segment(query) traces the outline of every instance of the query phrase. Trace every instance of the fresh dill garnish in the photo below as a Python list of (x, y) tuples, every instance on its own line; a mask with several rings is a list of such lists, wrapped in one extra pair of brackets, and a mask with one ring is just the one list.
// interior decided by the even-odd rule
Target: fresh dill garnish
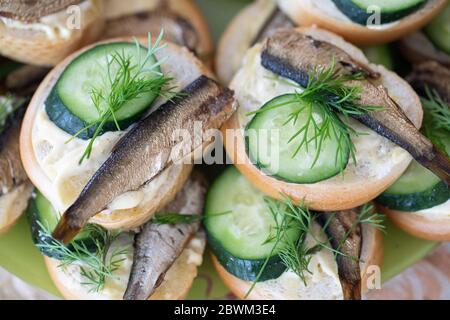
[[(325, 241), (319, 240), (312, 231), (312, 226), (316, 219), (317, 215), (309, 211), (307, 207), (303, 204), (299, 205), (294, 205), (289, 197), (283, 195), (284, 200), (280, 201), (265, 197), (267, 208), (274, 219), (275, 226), (273, 227), (274, 233), (270, 235), (264, 244), (269, 243), (274, 243), (270, 253), (266, 258), (256, 278), (247, 292), (245, 298), (249, 295), (254, 288), (261, 277), (270, 259), (276, 252), (287, 269), (292, 271), (301, 279), (305, 286), (307, 285), (306, 274), (313, 274), (308, 268), (313, 255), (323, 249), (327, 250), (333, 253), (335, 257), (339, 255), (359, 261), (361, 257), (350, 257), (342, 252), (339, 247), (335, 248), (331, 247), (329, 238)], [(374, 208), (372, 204), (366, 204), (362, 208), (352, 226), (344, 236), (341, 245), (345, 242), (357, 226), (361, 224), (369, 225), (377, 229), (385, 230), (383, 216), (374, 212)], [(287, 236), (287, 232), (293, 228), (300, 230), (300, 236), (298, 240), (294, 241)], [(324, 231), (327, 227), (334, 216), (331, 212), (328, 219), (321, 228)], [(306, 237), (310, 237), (316, 243), (311, 247), (307, 247), (306, 241)]]
[(222, 213), (214, 214), (206, 216), (205, 215), (191, 214), (168, 213), (162, 213), (156, 214), (154, 218), (150, 221), (155, 224), (165, 225), (170, 224), (168, 225), (181, 224), (189, 224), (215, 217), (224, 215), (232, 213), (228, 211)]
[(4, 129), (7, 121), (10, 116), (15, 112), (22, 107), (25, 101), (25, 99), (11, 95), (6, 95), (4, 96), (0, 96), (0, 132), (1, 134)]
[(261, 277), (268, 264), (270, 259), (278, 248), (283, 245), (283, 241), (286, 241), (288, 231), (291, 226), (287, 215), (285, 214), (286, 208), (280, 201), (275, 200), (265, 196), (264, 200), (266, 203), (267, 208), (271, 214), (274, 220), (275, 225), (273, 228), (274, 233), (271, 233), (262, 245), (270, 243), (273, 243), (273, 245), (261, 268), (251, 286), (247, 292), (244, 298), (247, 298), (254, 288)]
[[(350, 236), (356, 229), (360, 225), (367, 225), (384, 232), (385, 230), (384, 220), (384, 216), (375, 212), (374, 210), (374, 206), (372, 203), (368, 203), (362, 206), (356, 220), (352, 224), (343, 237), (336, 248), (333, 248), (332, 250), (335, 256), (339, 255), (343, 255), (347, 258), (358, 261), (360, 260), (359, 257), (353, 257), (346, 255), (341, 252), (341, 248)], [(328, 217), (323, 226), (322, 227), (323, 230), (326, 230), (331, 221), (335, 218), (336, 213), (327, 213)], [(327, 240), (331, 243), (331, 237)]]
[[(323, 69), (317, 68), (309, 74), (308, 85), (304, 88), (292, 85), (302, 90), (296, 91), (291, 100), (273, 105), (269, 104), (258, 110), (247, 114), (255, 115), (289, 105), (298, 105), (299, 107), (287, 117), (284, 125), (291, 123), (295, 125), (302, 113), (306, 113), (307, 118), (304, 125), (294, 133), (288, 141), (289, 144), (294, 142), (298, 144), (292, 157), (296, 156), (304, 147), (307, 152), (312, 144), (316, 151), (314, 160), (311, 167), (315, 166), (320, 156), (322, 146), (327, 139), (336, 139), (337, 143), (335, 162), (344, 164), (348, 149), (352, 158), (356, 164), (356, 150), (351, 135), (361, 135), (342, 120), (339, 115), (345, 118), (361, 116), (369, 112), (380, 110), (383, 107), (362, 105), (358, 103), (362, 89), (357, 86), (349, 86), (347, 82), (364, 79), (364, 73), (342, 74), (336, 66), (334, 58), (330, 66)], [(314, 116), (313, 108), (319, 115), (322, 120), (318, 121)], [(346, 168), (340, 167), (341, 171)]]
[(51, 232), (39, 221), (40, 231), (48, 236), (48, 241), (37, 244), (40, 249), (54, 252), (60, 262), (58, 267), (64, 268), (70, 265), (78, 265), (80, 269), (80, 273), (83, 279), (82, 285), (90, 287), (89, 292), (98, 292), (103, 289), (108, 278), (114, 278), (114, 273), (122, 264), (128, 251), (128, 247), (124, 247), (112, 248), (113, 242), (117, 240), (121, 233), (118, 231), (108, 231), (97, 225), (89, 224), (82, 231), (89, 234), (89, 240), (93, 244), (88, 246), (84, 241), (74, 241), (68, 246), (51, 237)]
[(421, 130), (424, 135), (431, 140), (434, 145), (440, 150), (448, 154), (447, 148), (444, 142), (447, 138), (450, 131), (450, 106), (439, 94), (436, 90), (431, 89), (426, 85), (425, 92), (427, 97), (421, 97), (422, 105), (424, 109), (424, 118), (423, 125)]
[(94, 133), (79, 162), (80, 164), (91, 155), (94, 142), (101, 133), (106, 123), (112, 119), (117, 129), (121, 130), (117, 119), (116, 114), (121, 108), (129, 102), (138, 98), (147, 93), (154, 93), (155, 95), (164, 96), (169, 95), (172, 88), (163, 89), (172, 79), (160, 72), (159, 67), (168, 59), (162, 59), (151, 65), (147, 66), (150, 60), (154, 57), (156, 53), (165, 48), (167, 44), (161, 44), (164, 33), (162, 29), (154, 44), (152, 41), (152, 36), (149, 32), (147, 53), (144, 59), (141, 59), (141, 47), (137, 39), (135, 39), (136, 49), (138, 60), (137, 64), (133, 63), (133, 57), (126, 55), (124, 51), (117, 51), (107, 58), (106, 76), (104, 80), (106, 86), (102, 88), (92, 88), (90, 94), (92, 102), (100, 117), (94, 122), (89, 124), (77, 133), (73, 138), (92, 128), (96, 128)]
[(431, 126), (430, 130), (431, 129), (443, 129), (450, 132), (450, 106), (443, 99), (436, 90), (433, 90), (426, 86), (425, 90), (427, 97), (425, 98), (421, 97), (422, 104), (425, 110), (425, 126)]

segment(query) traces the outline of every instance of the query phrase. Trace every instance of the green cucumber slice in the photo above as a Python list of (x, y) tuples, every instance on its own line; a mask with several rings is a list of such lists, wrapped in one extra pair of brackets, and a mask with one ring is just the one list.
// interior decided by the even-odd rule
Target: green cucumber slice
[[(118, 54), (124, 57), (129, 57), (132, 66), (138, 65), (140, 61), (144, 61), (148, 50), (144, 47), (124, 42), (98, 45), (80, 55), (69, 64), (61, 75), (46, 102), (46, 110), (49, 117), (57, 126), (70, 134), (74, 135), (87, 126), (94, 123), (99, 119), (101, 111), (108, 109), (107, 102), (102, 102), (100, 113), (92, 101), (92, 90), (102, 90), (104, 96), (109, 96), (110, 90), (109, 77), (114, 78), (118, 68), (118, 63), (111, 63), (113, 55)], [(141, 95), (137, 98), (127, 102), (114, 114), (122, 130), (126, 128), (148, 109), (160, 92), (156, 90), (152, 90)], [(117, 130), (112, 116), (105, 125), (102, 132)], [(90, 139), (98, 126), (93, 126), (87, 131), (78, 136), (83, 139)], [(150, 68), (157, 63), (156, 57), (151, 56), (144, 67)], [(148, 79), (159, 76), (155, 73), (146, 72), (142, 77)], [(155, 72), (160, 72), (160, 68), (153, 68)], [(111, 75), (108, 75), (108, 70), (111, 70)], [(110, 61), (110, 67), (107, 66)]]
[(432, 20), (430, 24), (425, 27), (425, 32), (426, 34), (436, 47), (450, 55), (450, 3), (448, 3), (446, 7)]
[[(336, 158), (338, 147), (338, 140), (333, 132), (324, 140), (320, 150), (320, 155), (315, 163), (317, 149), (311, 142), (308, 149), (304, 146), (296, 153), (299, 143), (305, 136), (305, 132), (300, 133), (293, 141), (289, 141), (305, 124), (308, 119), (314, 118), (319, 125), (323, 118), (319, 109), (314, 106), (306, 106), (299, 102), (292, 103), (294, 94), (287, 94), (275, 98), (262, 107), (286, 104), (281, 107), (256, 114), (247, 126), (246, 131), (246, 147), (250, 160), (262, 171), (267, 174), (291, 183), (304, 184), (314, 183), (331, 178), (344, 170), (348, 163), (350, 151), (348, 147), (343, 146), (344, 150), (342, 159)], [(286, 122), (292, 112), (298, 110), (305, 107), (299, 115), (296, 121)], [(312, 124), (307, 133), (311, 138), (314, 134)]]
[(378, 64), (385, 66), (388, 70), (393, 70), (394, 66), (394, 62), (391, 50), (389, 46), (390, 45), (378, 45), (380, 46), (376, 46), (363, 48), (363, 51), (368, 60), (373, 63)]
[[(275, 240), (267, 241), (273, 235), (276, 224), (275, 218), (270, 212), (265, 201), (265, 196), (251, 185), (234, 167), (229, 167), (214, 182), (208, 193), (205, 205), (205, 227), (211, 249), (218, 260), (227, 271), (239, 278), (248, 281), (255, 281), (266, 259), (270, 256), (269, 262), (258, 281), (263, 281), (279, 277), (286, 269), (278, 254), (285, 244), (280, 242), (274, 250)], [(292, 228), (286, 232), (286, 237), (296, 242), (300, 237), (300, 230)], [(230, 212), (225, 214), (217, 214), (221, 212)]]
[(450, 197), (450, 188), (433, 173), (419, 164), (414, 160), (403, 175), (388, 189), (380, 196), (378, 197), (377, 202), (390, 209), (408, 212), (418, 211), (436, 206), (446, 202)]
[[(332, 0), (341, 12), (343, 13), (353, 21), (362, 25), (367, 25), (368, 23), (375, 13), (380, 13), (380, 23), (383, 24), (396, 21), (420, 9), (428, 0)], [(379, 11), (375, 11), (376, 8)]]
[[(377, 198), (377, 202), (391, 209), (408, 212), (418, 211), (430, 208), (444, 203), (450, 199), (450, 188), (433, 173), (415, 161), (413, 161), (403, 175), (389, 188), (381, 195)], [(441, 130), (434, 130), (433, 135), (434, 139), (433, 143), (442, 147), (443, 151), (450, 154), (450, 141), (448, 132)]]
[[(38, 190), (30, 202), (28, 209), (28, 218), (31, 230), (33, 241), (39, 250), (45, 255), (52, 258), (58, 259), (61, 257), (52, 250), (40, 247), (39, 244), (52, 244), (53, 239), (42, 227), (50, 231), (53, 231), (57, 224), (60, 218), (60, 214), (56, 212), (50, 203)], [(94, 246), (93, 240), (87, 232), (81, 232), (75, 239), (74, 241), (81, 242), (89, 248)]]

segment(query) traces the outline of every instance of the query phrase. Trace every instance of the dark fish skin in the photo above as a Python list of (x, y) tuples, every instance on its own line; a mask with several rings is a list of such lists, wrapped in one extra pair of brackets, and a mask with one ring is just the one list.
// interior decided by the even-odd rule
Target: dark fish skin
[(269, 18), (265, 23), (254, 40), (252, 44), (253, 45), (262, 41), (271, 36), (280, 29), (285, 28), (293, 28), (297, 25), (283, 12), (276, 6)]
[[(117, 145), (110, 156), (90, 180), (76, 201), (64, 214), (53, 234), (56, 239), (68, 244), (87, 222), (93, 216), (102, 210), (116, 197), (128, 191), (136, 190), (145, 183), (152, 179), (169, 165), (190, 155), (196, 149), (205, 143), (204, 137), (194, 137), (195, 122), (201, 122), (203, 132), (211, 129), (220, 128), (223, 123), (231, 116), (235, 109), (233, 91), (222, 87), (215, 81), (205, 76), (201, 76), (182, 91), (181, 97), (168, 102), (140, 122), (127, 133)], [(178, 129), (183, 129), (189, 132), (192, 143), (181, 137), (173, 138), (173, 132)], [(172, 154), (175, 148), (179, 151), (176, 156)]]
[[(127, 288), (124, 296), (124, 300), (147, 300), (154, 292), (164, 280), (165, 274), (180, 255), (190, 240), (199, 229), (200, 223), (169, 225), (161, 225), (155, 224), (150, 221), (145, 225), (140, 233), (135, 238), (135, 247), (133, 263)], [(193, 214), (199, 214), (203, 212), (203, 207), (206, 190), (206, 184), (202, 178), (194, 173), (173, 201), (162, 212), (172, 213)]]
[(363, 240), (362, 238), (361, 225), (357, 222), (360, 209), (353, 209), (334, 213), (324, 213), (319, 215), (318, 222), (325, 227), (325, 232), (329, 238), (332, 247), (336, 250), (340, 251), (343, 255), (339, 254), (335, 257), (338, 267), (338, 272), (345, 300), (361, 300), (361, 272), (359, 262)]
[(147, 35), (150, 31), (152, 35), (158, 35), (162, 27), (164, 30), (164, 39), (182, 46), (186, 47), (191, 51), (195, 53), (197, 47), (199, 43), (199, 37), (196, 31), (190, 22), (166, 8), (158, 8), (153, 11), (142, 12), (113, 19), (108, 21), (107, 26), (103, 35), (104, 39), (112, 38), (122, 36), (132, 36)]
[(406, 79), (417, 92), (426, 98), (426, 87), (436, 90), (443, 99), (450, 105), (450, 70), (444, 66), (434, 61), (427, 61), (429, 62), (422, 63), (418, 65), (415, 65), (413, 71)]
[(0, 136), (0, 196), (1, 196), (11, 191), (15, 188), (28, 180), (27, 176), (21, 162), (19, 147), (19, 139), (22, 116), (14, 116), (14, 118), (10, 120), (4, 132)]
[(383, 110), (371, 112), (355, 118), (380, 135), (387, 138), (407, 151), (420, 163), (441, 178), (446, 184), (450, 186), (450, 159), (434, 147), (430, 140), (423, 136), (412, 123), (397, 104), (391, 99), (384, 88), (377, 83), (378, 75), (367, 67), (356, 62), (344, 51), (327, 42), (320, 41), (291, 29), (284, 29), (279, 31), (266, 41), (262, 54), (262, 65), (267, 69), (286, 78), (293, 80), (302, 86), (306, 86), (311, 73), (319, 67), (324, 68), (329, 67), (334, 59), (340, 72), (346, 74), (353, 74), (360, 71), (366, 73), (366, 80), (348, 81), (348, 86), (359, 86), (362, 90), (359, 101), (361, 105), (382, 106)]

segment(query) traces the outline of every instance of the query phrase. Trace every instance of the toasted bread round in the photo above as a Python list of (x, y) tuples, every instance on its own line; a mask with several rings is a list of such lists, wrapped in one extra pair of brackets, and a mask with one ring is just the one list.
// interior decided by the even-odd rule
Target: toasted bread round
[(231, 21), (222, 35), (218, 46), (218, 50), (216, 56), (215, 69), (221, 82), (227, 84), (231, 81), (236, 72), (239, 68), (247, 50), (251, 47), (260, 30), (273, 11), (276, 5), (273, 0), (256, 0), (247, 6), (236, 15)]
[[(148, 18), (143, 14), (153, 11), (157, 13), (159, 10), (168, 12), (175, 15), (175, 20), (178, 17), (184, 19), (194, 30), (198, 38), (198, 42), (194, 48), (197, 55), (200, 59), (208, 63), (212, 61), (212, 56), (214, 48), (208, 25), (200, 10), (192, 0), (166, 0), (162, 1), (142, 0), (132, 0), (128, 1), (118, 0), (106, 0), (104, 4), (105, 10), (106, 28), (101, 38), (113, 38), (125, 36), (146, 36), (149, 31), (156, 38), (164, 25), (159, 24), (149, 29)], [(166, 36), (170, 36), (170, 30), (165, 30)], [(183, 26), (183, 22), (179, 21), (180, 25)]]
[[(51, 66), (55, 65), (71, 53), (83, 46), (95, 41), (99, 36), (104, 27), (103, 8), (103, 2), (98, 0), (87, 0), (86, 2), (79, 5), (80, 11), (73, 11), (68, 12), (62, 11), (56, 14), (60, 16), (59, 19), (64, 19), (68, 20), (60, 22), (61, 27), (69, 30), (68, 34), (63, 35), (51, 25), (41, 19), (39, 23), (40, 27), (33, 28), (29, 27), (18, 27), (13, 24), (5, 24), (0, 19), (0, 54), (24, 63), (36, 65)], [(51, 36), (44, 30), (51, 30)], [(73, 23), (73, 27), (68, 25), (69, 23)], [(76, 21), (80, 22), (78, 27)]]
[[(131, 229), (141, 225), (152, 217), (154, 213), (169, 202), (183, 185), (192, 169), (192, 164), (179, 164), (168, 168), (152, 181), (148, 186), (152, 191), (138, 207), (126, 210), (120, 210), (109, 212), (104, 212), (93, 218), (92, 222), (97, 223), (108, 229)], [(71, 55), (55, 67), (42, 82), (32, 99), (24, 117), (20, 139), (20, 148), (22, 160), (25, 170), (33, 183), (52, 204), (59, 203), (55, 199), (55, 194), (51, 179), (46, 174), (39, 164), (32, 138), (34, 125), (38, 112), (43, 106), (46, 99), (60, 75), (68, 64), (79, 55), (95, 45), (94, 44)], [(159, 57), (170, 57), (170, 63), (165, 63), (162, 67), (164, 72), (169, 72), (179, 88), (183, 88), (201, 75), (212, 76), (208, 69), (189, 51), (176, 45), (168, 43), (166, 47), (158, 52)], [(131, 41), (131, 38), (119, 38), (112, 40), (108, 40), (100, 43), (108, 43), (116, 41)], [(78, 194), (88, 181), (83, 181), (80, 190), (76, 190)], [(141, 38), (142, 44), (146, 44), (147, 39)], [(168, 174), (170, 175), (170, 179), (165, 178)]]
[[(181, 254), (167, 272), (163, 281), (152, 295), (149, 300), (181, 300), (186, 298), (188, 294), (193, 282), (197, 275), (197, 269), (202, 264), (202, 259), (192, 259), (191, 253), (202, 257), (206, 242), (206, 238), (204, 232), (200, 231), (188, 244)], [(89, 292), (89, 288), (80, 284), (79, 280), (81, 276), (78, 269), (72, 269), (70, 275), (75, 278), (75, 281), (69, 277), (64, 269), (59, 267), (60, 261), (45, 257), (45, 262), (50, 276), (58, 290), (65, 299), (72, 300), (90, 300), (94, 299), (111, 300), (121, 300), (125, 291), (131, 267), (130, 256), (126, 262), (122, 262), (127, 265), (120, 270), (120, 279), (116, 280), (107, 280), (105, 287), (108, 290), (101, 293)]]
[[(380, 267), (383, 261), (383, 239), (380, 231), (369, 226), (363, 224), (363, 241), (361, 255), (361, 261), (360, 265), (361, 271), (361, 275), (362, 293), (368, 292), (369, 278), (374, 273), (370, 266), (376, 266)], [(249, 281), (245, 281), (238, 278), (230, 273), (222, 266), (214, 255), (212, 256), (213, 264), (219, 275), (231, 292), (240, 299), (246, 298), (252, 300), (267, 300), (273, 298), (267, 295), (270, 293), (265, 290), (259, 290), (258, 286), (255, 287), (247, 297), (246, 296), (253, 283)], [(276, 279), (271, 281), (276, 281)]]
[(10, 192), (4, 195), (0, 196), (0, 235), (7, 232), (11, 228), (24, 212), (28, 206), (28, 202), (30, 198), (32, 193), (33, 187), (30, 183), (26, 182), (17, 187)]
[[(243, 126), (240, 122), (237, 112), (222, 128), (227, 153), (241, 173), (256, 187), (269, 196), (280, 200), (284, 193), (297, 203), (305, 202), (311, 209), (321, 211), (330, 211), (351, 209), (373, 200), (399, 178), (411, 161), (411, 157), (406, 152), (392, 164), (379, 163), (385, 170), (382, 176), (371, 176), (353, 175), (344, 179), (334, 178), (312, 184), (295, 184), (282, 181), (266, 175), (255, 166), (247, 156), (243, 134)], [(295, 31), (308, 34), (319, 40), (325, 41), (333, 44), (349, 53), (355, 60), (381, 74), (381, 81), (391, 96), (403, 110), (418, 129), (422, 124), (423, 112), (419, 98), (410, 85), (394, 73), (379, 65), (370, 64), (361, 51), (338, 36), (323, 30), (315, 28), (300, 28)], [(228, 134), (233, 131), (233, 135)]]
[(429, 219), (422, 215), (416, 214), (413, 212), (407, 212), (390, 209), (379, 205), (378, 207), (380, 211), (387, 215), (399, 228), (412, 235), (423, 239), (442, 242), (445, 241), (450, 241), (450, 222), (449, 218), (435, 219)]
[[(315, 5), (315, 0), (278, 0), (278, 4), (283, 11), (294, 21), (302, 26), (317, 26), (334, 32), (342, 36), (347, 40), (356, 44), (365, 45), (372, 45), (391, 42), (420, 29), (428, 23), (446, 4), (446, 0), (430, 0), (420, 9), (416, 12), (405, 17), (387, 27), (382, 27), (381, 29), (369, 28), (353, 22), (336, 18), (326, 13)], [(331, 0), (329, 5), (334, 6)]]

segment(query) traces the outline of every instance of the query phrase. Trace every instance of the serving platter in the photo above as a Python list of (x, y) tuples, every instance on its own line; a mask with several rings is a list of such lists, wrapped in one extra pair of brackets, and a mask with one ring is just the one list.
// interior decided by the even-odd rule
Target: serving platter
[[(41, 255), (32, 243), (28, 222), (24, 215), (8, 233), (0, 237), (0, 266), (27, 282), (56, 296), (60, 296), (57, 290), (50, 279), (46, 269)], [(387, 220), (384, 238), (384, 262), (381, 269), (382, 275), (382, 281), (386, 281), (398, 274), (425, 256), (438, 245), (438, 243), (419, 239), (408, 235), (394, 226)], [(190, 299), (233, 299), (232, 295), (218, 277), (211, 264), (208, 250), (205, 255), (205, 259), (188, 297)], [(239, 10), (249, 2), (248, 0), (197, 0), (209, 22), (214, 39), (217, 41), (230, 18)]]

